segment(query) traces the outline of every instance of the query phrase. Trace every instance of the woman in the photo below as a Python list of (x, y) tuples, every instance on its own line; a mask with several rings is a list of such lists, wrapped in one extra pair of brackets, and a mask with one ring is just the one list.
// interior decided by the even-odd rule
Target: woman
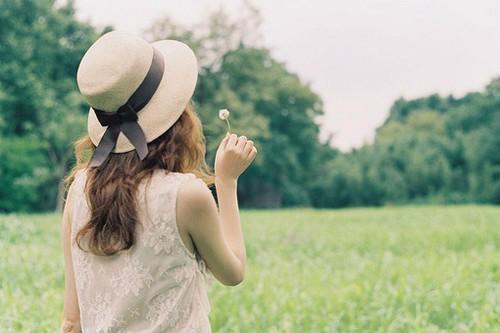
[[(244, 280), (246, 255), (239, 214), (236, 191), (238, 177), (253, 161), (257, 152), (251, 140), (234, 134), (226, 135), (218, 147), (213, 175), (204, 160), (205, 144), (201, 124), (190, 103), (197, 79), (197, 61), (191, 49), (179, 41), (167, 40), (150, 43), (127, 33), (113, 31), (102, 36), (91, 46), (82, 59), (77, 72), (78, 87), (91, 106), (88, 117), (88, 134), (75, 143), (77, 165), (66, 179), (68, 191), (62, 222), (62, 232), (66, 274), (62, 332), (211, 332), (208, 316), (210, 309), (206, 288), (213, 276), (223, 284), (232, 286)], [(207, 185), (216, 184), (218, 207)]]

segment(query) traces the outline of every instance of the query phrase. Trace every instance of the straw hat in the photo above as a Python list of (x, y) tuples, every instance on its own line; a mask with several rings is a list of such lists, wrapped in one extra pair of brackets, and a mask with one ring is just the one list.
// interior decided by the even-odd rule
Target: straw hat
[(123, 153), (136, 149), (141, 161), (147, 154), (146, 142), (150, 142), (170, 128), (182, 114), (194, 91), (198, 74), (197, 60), (192, 50), (184, 43), (174, 40), (162, 40), (149, 43), (135, 35), (126, 32), (114, 31), (102, 35), (87, 51), (78, 66), (77, 81), (80, 92), (91, 106), (88, 115), (88, 135), (97, 148), (89, 166), (99, 166), (109, 153)]

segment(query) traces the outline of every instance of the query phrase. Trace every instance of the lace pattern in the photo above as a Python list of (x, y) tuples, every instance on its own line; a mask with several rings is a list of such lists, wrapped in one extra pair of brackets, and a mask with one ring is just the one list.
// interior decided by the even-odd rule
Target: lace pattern
[(83, 251), (78, 248), (73, 248), (72, 251), (74, 266), (75, 274), (79, 275), (77, 280), (76, 278), (76, 285), (79, 290), (84, 290), (88, 287), (89, 283), (93, 278), (93, 273), (90, 267), (90, 257), (84, 254)]
[(173, 219), (169, 216), (162, 215), (154, 218), (151, 225), (146, 229), (144, 235), (144, 246), (152, 247), (156, 255), (163, 251), (164, 254), (171, 254), (175, 247), (175, 234), (174, 229), (169, 222)]
[(125, 296), (132, 292), (136, 296), (138, 296), (140, 290), (146, 286), (150, 289), (153, 278), (147, 267), (141, 263), (137, 257), (131, 257), (129, 253), (126, 253), (124, 266), (118, 271), (111, 275), (111, 285), (117, 296)]
[(89, 301), (88, 308), (89, 314), (93, 319), (94, 324), (95, 322), (95, 327), (94, 327), (97, 332), (107, 332), (109, 327), (113, 327), (117, 328), (122, 326), (126, 322), (121, 318), (115, 318), (112, 316), (108, 315), (111, 304), (112, 298), (111, 293), (105, 293), (101, 294), (97, 294)]
[(156, 296), (147, 306), (148, 310), (147, 309), (146, 319), (152, 322), (158, 321), (158, 319), (163, 318), (163, 320), (161, 320), (163, 328), (176, 328), (179, 322), (186, 320), (189, 315), (189, 309), (177, 307), (178, 301), (176, 298), (179, 293), (177, 289), (172, 289), (167, 293), (163, 293)]

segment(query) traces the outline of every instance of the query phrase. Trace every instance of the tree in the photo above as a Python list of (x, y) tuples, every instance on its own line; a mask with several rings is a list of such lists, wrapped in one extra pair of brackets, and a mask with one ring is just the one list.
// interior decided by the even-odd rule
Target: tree
[[(17, 0), (0, 2), (0, 76), (0, 136), (4, 138), (21, 138), (28, 137), (40, 143), (40, 148), (46, 158), (45, 162), (38, 160), (37, 170), (45, 170), (36, 175), (34, 193), (49, 195), (37, 199), (44, 205), (38, 205), (43, 209), (61, 209), (63, 200), (63, 179), (71, 161), (72, 151), (71, 142), (85, 130), (85, 115), (88, 110), (78, 92), (75, 81), (77, 66), (82, 55), (97, 35), (91, 26), (77, 21), (74, 17), (74, 9), (71, 1), (61, 7), (55, 7), (54, 1), (48, 0), (34, 1)], [(0, 200), (11, 200), (7, 197)], [(22, 177), (30, 176), (23, 173)], [(43, 191), (46, 186), (49, 191)]]

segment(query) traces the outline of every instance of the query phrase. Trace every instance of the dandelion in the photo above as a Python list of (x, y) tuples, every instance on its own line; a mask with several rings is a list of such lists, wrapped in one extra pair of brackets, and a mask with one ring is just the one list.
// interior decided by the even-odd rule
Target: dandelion
[(219, 112), (219, 119), (224, 120), (226, 121), (228, 128), (228, 133), (230, 132), (231, 128), (230, 129), (230, 124), (228, 119), (230, 115), (230, 111), (226, 109), (220, 109)]

